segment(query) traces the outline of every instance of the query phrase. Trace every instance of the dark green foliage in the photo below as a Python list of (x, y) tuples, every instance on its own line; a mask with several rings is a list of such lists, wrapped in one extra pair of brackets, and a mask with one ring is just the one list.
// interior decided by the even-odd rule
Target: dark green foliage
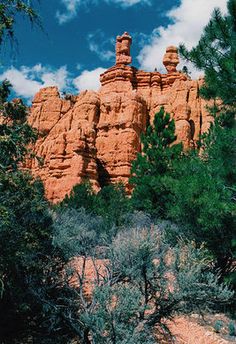
[(232, 336), (234, 336), (235, 338), (236, 334), (236, 323), (232, 321), (231, 321), (228, 326), (229, 335)]
[(216, 333), (220, 333), (224, 324), (222, 320), (216, 320), (214, 325), (214, 329)]
[[(53, 290), (49, 286), (55, 278), (52, 272), (57, 270), (57, 265), (51, 250), (51, 228), (52, 220), (48, 210), (48, 205), (44, 198), (42, 184), (37, 181), (33, 181), (31, 177), (19, 170), (19, 166), (30, 153), (27, 146), (35, 142), (36, 138), (35, 132), (27, 123), (27, 109), (20, 100), (9, 102), (10, 90), (10, 84), (5, 80), (0, 87), (0, 214), (0, 343), (14, 343), (17, 338), (22, 339), (30, 334), (48, 328), (44, 326), (44, 321), (48, 321), (47, 313), (44, 309), (46, 303), (42, 301), (51, 298)], [(0, 46), (4, 42), (7, 36), (14, 40), (14, 28), (16, 17), (23, 14), (32, 22), (37, 21), (37, 15), (30, 5), (30, 1), (6, 0), (0, 3)]]
[(101, 216), (104, 221), (104, 226), (106, 226), (108, 231), (114, 226), (118, 226), (122, 225), (125, 216), (130, 208), (129, 201), (127, 195), (126, 195), (124, 186), (120, 184), (104, 186), (97, 194), (93, 191), (90, 183), (86, 181), (86, 182), (75, 186), (72, 190), (70, 196), (66, 196), (64, 200), (60, 203), (59, 209), (69, 208), (78, 209), (83, 208), (92, 214), (96, 216)]
[(26, 122), (27, 111), (22, 103), (16, 104), (9, 103), (6, 98), (9, 93), (8, 86), (5, 82), (0, 90), (0, 107), (5, 110), (1, 112), (0, 139), (1, 154), (0, 177), (0, 276), (0, 343), (12, 344), (18, 339), (26, 342), (29, 336), (34, 336), (34, 343), (43, 343), (42, 333), (49, 339), (63, 335), (64, 343), (70, 334), (65, 331), (67, 327), (67, 318), (63, 317), (64, 303), (64, 295), (72, 293), (64, 289), (61, 279), (61, 272), (63, 265), (58, 253), (52, 246), (52, 220), (48, 203), (44, 197), (44, 191), (41, 181), (33, 180), (31, 176), (19, 169), (19, 164), (23, 164), (24, 160), (30, 153), (26, 145), (34, 141), (35, 133)]
[(26, 108), (21, 101), (13, 102), (9, 102), (7, 101), (10, 94), (10, 88), (11, 86), (8, 81), (4, 81), (0, 87), (0, 110), (1, 114), (0, 133), (0, 149), (1, 153), (0, 158), (0, 170), (4, 171), (15, 170), (18, 168), (18, 164), (23, 161), (23, 160), (29, 152), (27, 146), (32, 143), (36, 141), (36, 132), (26, 123), (27, 113)]
[(197, 68), (204, 70), (205, 76), (205, 85), (201, 90), (201, 95), (208, 99), (212, 99), (218, 98), (222, 99), (225, 105), (231, 105), (235, 106), (236, 96), (236, 64), (235, 66), (236, 56), (236, 5), (235, 0), (228, 0), (228, 14), (225, 16), (222, 15), (219, 9), (215, 9), (211, 19), (205, 28), (197, 46), (188, 52), (184, 45), (180, 45), (180, 52), (184, 58), (194, 63)]
[(9, 102), (10, 84), (5, 80), (0, 87), (0, 208), (0, 321), (0, 343), (14, 343), (17, 338), (21, 339), (30, 335), (34, 335), (36, 339), (41, 331), (50, 336), (54, 332), (54, 326), (58, 327), (61, 309), (57, 305), (57, 300), (60, 296), (62, 289), (58, 288), (59, 275), (62, 265), (58, 255), (52, 247), (52, 220), (47, 202), (44, 197), (44, 190), (41, 182), (33, 180), (31, 176), (20, 170), (18, 166), (24, 164), (25, 159), (31, 155), (27, 146), (35, 142), (36, 136), (34, 131), (27, 123), (27, 110), (21, 101)]
[(182, 144), (173, 144), (176, 138), (175, 133), (175, 128), (174, 119), (171, 120), (169, 114), (165, 114), (163, 107), (155, 116), (153, 125), (148, 127), (145, 135), (141, 135), (142, 149), (142, 153), (138, 153), (136, 160), (132, 163), (132, 172), (131, 183), (135, 187), (132, 196), (132, 202), (135, 209), (147, 211), (154, 215), (162, 217), (166, 216), (166, 205), (170, 200), (172, 196), (171, 183), (171, 172), (173, 168), (173, 162), (180, 157), (182, 150)]
[(210, 165), (215, 178), (220, 178), (224, 182), (226, 187), (231, 189), (235, 195), (236, 177), (236, 132), (235, 119), (233, 122), (231, 121), (232, 126), (230, 125), (225, 125), (225, 119), (227, 116), (229, 114), (223, 111), (216, 118), (209, 131), (207, 135), (206, 133), (202, 138), (201, 146), (203, 150), (203, 160), (207, 161), (208, 165)]
[(185, 156), (181, 163), (176, 165), (176, 182), (173, 186), (175, 195), (169, 209), (170, 217), (181, 224), (185, 234), (199, 243), (204, 241), (216, 260), (216, 267), (220, 269), (221, 275), (226, 277), (233, 282), (235, 274), (232, 263), (236, 256), (236, 252), (234, 243), (236, 239), (236, 159), (236, 127), (235, 123), (236, 79), (236, 0), (228, 0), (228, 13), (225, 17), (216, 8), (209, 23), (204, 30), (201, 39), (196, 47), (189, 51), (182, 45), (180, 51), (184, 57), (194, 63), (196, 67), (203, 70), (205, 74), (205, 82), (200, 91), (204, 98), (214, 100), (214, 106), (208, 109), (215, 118), (215, 122), (211, 126), (209, 133), (204, 135), (201, 139), (201, 154), (191, 153)]
[(28, 318), (35, 316), (34, 312), (41, 307), (34, 294), (43, 282), (44, 272), (45, 266), (49, 258), (50, 242), (50, 234), (49, 229), (52, 221), (48, 211), (47, 204), (44, 199), (42, 187), (41, 183), (33, 182), (31, 178), (19, 172), (9, 172), (6, 176), (0, 171), (0, 202), (1, 206), (0, 217), (0, 248), (1, 252), (0, 261), (0, 274), (4, 288), (0, 304), (0, 338), (7, 341), (8, 336), (11, 343), (18, 331), (22, 331), (29, 328)]
[(39, 22), (38, 14), (36, 13), (32, 7), (32, 5), (33, 1), (21, 0), (5, 0), (0, 2), (0, 46), (7, 39), (5, 38), (10, 38), (11, 40), (15, 37), (15, 33), (14, 28), (17, 16), (18, 15), (20, 14), (28, 18), (32, 24)]
[[(231, 268), (235, 250), (233, 247), (233, 241), (236, 236), (235, 205), (233, 200), (235, 191), (232, 184), (227, 184), (226, 178), (231, 180), (234, 173), (233, 168), (233, 160), (231, 165), (224, 165), (223, 160), (225, 159), (224, 152), (220, 151), (220, 140), (215, 145), (218, 154), (215, 156), (215, 149), (211, 155), (211, 149), (206, 149), (200, 158), (195, 151), (185, 155), (179, 163), (176, 163), (174, 177), (175, 181), (172, 185), (173, 197), (172, 201), (168, 205), (168, 214), (171, 219), (178, 223), (180, 228), (177, 234), (195, 240), (199, 245), (204, 242), (215, 258), (216, 267), (221, 269), (221, 273), (225, 275)], [(225, 131), (221, 131), (225, 135)], [(227, 146), (229, 142), (225, 142)]]
[(60, 207), (65, 208), (71, 208), (79, 210), (77, 209), (83, 208), (89, 211), (93, 211), (94, 205), (95, 194), (89, 181), (86, 181), (80, 184), (76, 185), (75, 185), (71, 191), (70, 195), (65, 197), (63, 201), (61, 202)]
[(0, 341), (12, 342), (19, 332), (29, 328), (29, 320), (39, 305), (33, 295), (33, 290), (42, 283), (44, 264), (47, 260), (50, 238), (50, 228), (52, 221), (48, 211), (47, 203), (44, 199), (42, 185), (38, 182), (33, 182), (32, 178), (19, 170), (19, 163), (22, 163), (28, 153), (27, 145), (35, 141), (36, 135), (26, 122), (27, 111), (21, 102), (15, 103), (7, 101), (10, 91), (10, 85), (5, 80), (0, 88), (0, 110), (1, 115), (0, 128), (0, 148), (1, 152), (0, 161), (0, 249), (1, 253), (0, 260), (0, 274), (2, 289), (0, 304)]
[(95, 200), (94, 209), (94, 213), (104, 218), (108, 226), (113, 226), (111, 225), (119, 226), (123, 225), (124, 217), (128, 212), (130, 208), (129, 204), (129, 200), (125, 192), (125, 187), (121, 184), (114, 185), (104, 186), (96, 196)]

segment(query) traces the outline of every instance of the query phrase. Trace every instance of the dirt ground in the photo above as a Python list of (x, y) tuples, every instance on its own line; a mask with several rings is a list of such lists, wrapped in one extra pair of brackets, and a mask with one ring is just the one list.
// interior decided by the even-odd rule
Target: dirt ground
[(221, 335), (214, 332), (214, 328), (206, 323), (204, 326), (199, 324), (197, 320), (189, 318), (181, 317), (176, 317), (173, 322), (168, 323), (170, 329), (172, 333), (175, 337), (174, 343), (179, 344), (229, 344), (236, 343), (236, 338), (232, 337), (229, 339), (225, 339)]

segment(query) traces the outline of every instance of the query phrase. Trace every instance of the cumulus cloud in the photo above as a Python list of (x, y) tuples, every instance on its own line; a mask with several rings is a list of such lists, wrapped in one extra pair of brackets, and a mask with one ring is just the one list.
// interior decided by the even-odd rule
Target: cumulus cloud
[(7, 79), (12, 83), (13, 89), (17, 96), (23, 97), (28, 99), (32, 98), (39, 89), (43, 87), (52, 86), (57, 86), (62, 91), (67, 89), (69, 80), (68, 73), (66, 66), (63, 66), (58, 69), (53, 69), (49, 67), (42, 66), (41, 64), (37, 64), (36, 66), (30, 67), (23, 66), (18, 69), (14, 67), (11, 67), (5, 71), (0, 75), (0, 81)]
[(58, 20), (59, 24), (64, 24), (69, 21), (76, 17), (78, 11), (81, 6), (85, 6), (98, 4), (102, 1), (112, 5), (113, 4), (119, 5), (123, 8), (127, 8), (138, 4), (145, 4), (150, 5), (152, 0), (61, 0), (61, 2), (65, 9), (66, 10), (62, 12), (58, 10), (56, 13), (56, 17)]
[(83, 70), (80, 75), (74, 78), (71, 75), (68, 71), (66, 66), (63, 66), (58, 69), (53, 69), (53, 68), (44, 66), (40, 64), (38, 64), (32, 67), (23, 66), (18, 69), (14, 67), (11, 67), (5, 71), (0, 75), (0, 82), (7, 78), (11, 83), (16, 96), (22, 97), (26, 99), (30, 102), (34, 95), (43, 87), (53, 86), (57, 86), (61, 92), (69, 92), (82, 91), (87, 89), (90, 90), (98, 90), (100, 86), (100, 76), (106, 69), (99, 67), (93, 70)]
[[(189, 49), (196, 45), (202, 33), (203, 29), (207, 24), (214, 9), (217, 7), (221, 9), (224, 14), (226, 12), (227, 4), (227, 0), (182, 0), (179, 6), (171, 9), (166, 15), (169, 18), (171, 23), (167, 27), (161, 26), (155, 28), (150, 36), (147, 44), (142, 49), (138, 57), (141, 68), (148, 70), (153, 70), (156, 68), (161, 71), (163, 70), (162, 60), (167, 46), (172, 45), (178, 46), (180, 43), (184, 43)], [(197, 76), (196, 70), (191, 76)]]
[(13, 67), (12, 67), (6, 71), (1, 75), (0, 74), (0, 79), (1, 81), (5, 79), (9, 80), (10, 81), (17, 96), (21, 96), (27, 98), (31, 97), (40, 89), (41, 85), (41, 83), (37, 81), (27, 78), (27, 75), (20, 70), (17, 69)]
[(94, 53), (98, 56), (100, 60), (105, 61), (110, 61), (111, 59), (115, 59), (115, 54), (114, 50), (115, 40), (110, 38), (106, 38), (104, 33), (100, 30), (95, 31), (95, 32), (88, 34), (87, 39), (89, 47), (89, 50)]
[(78, 77), (74, 79), (74, 85), (78, 91), (87, 90), (98, 90), (100, 87), (100, 74), (101, 74), (107, 70), (101, 67), (99, 67), (95, 69), (90, 71), (88, 70), (84, 70)]

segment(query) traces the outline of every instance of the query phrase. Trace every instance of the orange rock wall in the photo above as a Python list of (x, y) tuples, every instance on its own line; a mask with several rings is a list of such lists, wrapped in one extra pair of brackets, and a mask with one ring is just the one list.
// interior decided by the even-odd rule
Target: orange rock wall
[(35, 97), (33, 103), (29, 120), (33, 127), (39, 130), (39, 138), (34, 148), (35, 153), (42, 160), (34, 159), (31, 168), (35, 176), (39, 176), (42, 180), (44, 184), (47, 198), (55, 203), (63, 199), (66, 194), (68, 194), (73, 186), (81, 182), (84, 178), (88, 178), (92, 183), (95, 189), (99, 188), (97, 168), (97, 162), (95, 142), (96, 142), (96, 128), (99, 118), (100, 100), (97, 93), (87, 91), (82, 93), (72, 100), (61, 100), (56, 87), (49, 87), (41, 90)]
[(174, 53), (173, 62), (167, 75), (156, 72), (145, 72), (121, 63), (122, 55), (119, 59), (119, 63), (106, 71), (100, 78), (101, 86), (99, 92), (87, 91), (83, 92), (77, 96), (72, 96), (67, 99), (61, 99), (56, 87), (43, 88), (34, 98), (29, 119), (30, 124), (39, 131), (40, 136), (34, 148), (36, 155), (41, 159), (41, 163), (36, 158), (32, 163), (31, 168), (35, 176), (39, 176), (45, 185), (46, 195), (49, 200), (56, 203), (64, 198), (71, 190), (73, 186), (81, 182), (85, 178), (90, 180), (95, 190), (108, 183), (115, 183), (121, 181), (129, 188), (128, 181), (130, 174), (131, 164), (140, 148), (140, 134), (145, 131), (147, 123), (152, 123), (155, 114), (162, 106), (170, 113), (176, 122), (177, 141), (182, 141), (185, 148), (195, 145), (201, 133), (207, 130), (212, 119), (207, 113), (205, 101), (199, 98), (199, 88), (202, 81), (191, 80), (181, 73), (176, 71), (176, 66), (178, 61), (174, 47), (170, 47), (171, 54), (168, 52), (164, 61), (167, 68), (171, 57)]

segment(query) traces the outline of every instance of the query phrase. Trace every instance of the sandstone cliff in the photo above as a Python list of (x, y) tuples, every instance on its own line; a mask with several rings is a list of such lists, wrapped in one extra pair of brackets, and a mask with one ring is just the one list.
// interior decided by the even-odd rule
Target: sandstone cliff
[(29, 121), (32, 126), (38, 130), (40, 136), (34, 148), (36, 155), (41, 158), (41, 163), (35, 159), (32, 163), (31, 168), (35, 176), (39, 176), (44, 182), (47, 198), (55, 203), (63, 199), (65, 195), (69, 193), (73, 186), (80, 182), (85, 178), (89, 179), (96, 191), (106, 183), (122, 181), (129, 188), (128, 181), (130, 174), (131, 163), (140, 149), (140, 135), (152, 121), (155, 114), (162, 106), (172, 115), (176, 122), (177, 141), (182, 141), (185, 148), (195, 145), (201, 133), (207, 130), (212, 119), (208, 114), (205, 108), (205, 101), (199, 98), (199, 88), (202, 82), (189, 79), (185, 74), (178, 72), (176, 68), (179, 62), (177, 49), (172, 46), (167, 48), (163, 61), (167, 71), (166, 75), (156, 71), (152, 72), (141, 71), (129, 65), (132, 60), (130, 54), (131, 37), (126, 33), (117, 37), (116, 52), (116, 64), (100, 76), (101, 86), (99, 92), (87, 91), (83, 92), (77, 96), (72, 96), (62, 99), (56, 87), (50, 87), (42, 89), (35, 95), (32, 105)]

